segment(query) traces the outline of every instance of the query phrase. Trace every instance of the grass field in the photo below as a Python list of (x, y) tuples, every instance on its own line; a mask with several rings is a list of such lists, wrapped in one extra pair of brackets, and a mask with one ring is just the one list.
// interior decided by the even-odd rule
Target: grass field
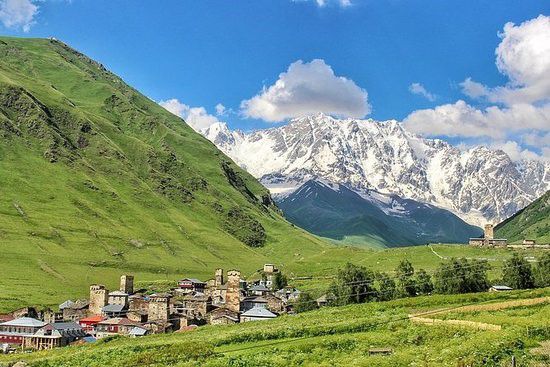
[[(440, 295), (322, 309), (297, 315), (284, 316), (271, 321), (247, 323), (229, 326), (206, 326), (190, 332), (151, 336), (140, 339), (117, 338), (98, 342), (93, 345), (67, 348), (21, 356), (0, 357), (0, 364), (8, 365), (22, 358), (33, 366), (125, 366), (129, 365), (152, 366), (346, 366), (509, 366), (512, 354), (516, 357), (519, 366), (548, 366), (550, 356), (532, 354), (530, 350), (539, 346), (539, 342), (550, 339), (550, 303), (507, 308), (491, 312), (473, 311), (465, 313), (453, 313), (452, 308), (467, 305), (485, 306), (510, 301), (550, 296), (550, 288), (529, 291), (518, 291), (507, 293), (487, 293), (445, 296)], [(410, 314), (441, 309), (451, 308), (447, 313), (437, 316), (468, 319), (502, 325), (502, 330), (491, 331), (455, 326), (416, 325), (407, 319)], [(392, 355), (368, 355), (371, 348), (392, 348)]]
[[(273, 248), (269, 245), (261, 249), (246, 249), (250, 254), (248, 259), (232, 258), (230, 251), (225, 255), (227, 260), (219, 259), (215, 262), (202, 264), (199, 268), (182, 266), (178, 257), (155, 257), (150, 261), (140, 262), (138, 257), (133, 267), (129, 268), (127, 262), (119, 267), (116, 263), (90, 266), (86, 262), (86, 256), (94, 257), (93, 252), (83, 253), (67, 258), (62, 251), (56, 256), (44, 252), (35, 258), (29, 259), (28, 253), (33, 254), (30, 248), (23, 246), (12, 249), (11, 256), (20, 260), (7, 263), (9, 277), (0, 279), (0, 310), (5, 312), (24, 305), (56, 306), (66, 299), (87, 298), (89, 284), (96, 282), (104, 283), (113, 290), (117, 287), (119, 276), (124, 272), (130, 271), (136, 276), (137, 286), (151, 286), (158, 282), (164, 284), (174, 282), (183, 276), (194, 276), (204, 279), (212, 278), (215, 266), (240, 268), (245, 277), (259, 276), (256, 272), (264, 262), (274, 261), (292, 279), (291, 284), (316, 296), (323, 294), (338, 268), (347, 261), (366, 266), (374, 270), (392, 272), (402, 259), (408, 259), (416, 269), (422, 268), (431, 273), (445, 260), (452, 257), (461, 257), (487, 259), (492, 268), (489, 274), (491, 279), (498, 279), (503, 261), (512, 254), (512, 250), (502, 249), (484, 249), (460, 245), (441, 245), (406, 247), (382, 250), (329, 246), (318, 252), (308, 253), (292, 252), (291, 244), (285, 244), (283, 248), (290, 252), (287, 256), (288, 262), (276, 261), (285, 257), (278, 252), (281, 248)], [(524, 256), (538, 256), (542, 250), (522, 250)], [(38, 262), (39, 266), (26, 266), (24, 272), (19, 268), (29, 262)], [(160, 269), (170, 269), (166, 273)], [(142, 265), (148, 262), (148, 268)]]

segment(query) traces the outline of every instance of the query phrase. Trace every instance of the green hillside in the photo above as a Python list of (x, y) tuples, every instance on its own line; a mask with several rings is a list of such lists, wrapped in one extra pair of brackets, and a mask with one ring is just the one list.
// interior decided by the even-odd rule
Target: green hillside
[[(188, 367), (193, 366), (370, 366), (400, 367), (415, 366), (511, 366), (511, 359), (514, 355), (518, 366), (548, 366), (550, 356), (538, 343), (548, 345), (550, 312), (550, 287), (538, 290), (444, 296), (430, 296), (339, 307), (330, 307), (300, 314), (283, 316), (273, 320), (225, 326), (206, 326), (190, 332), (148, 336), (139, 339), (123, 337), (102, 340), (87, 346), (76, 346), (40, 352), (0, 357), (0, 366), (9, 366), (19, 360), (25, 360), (31, 367), (168, 366)], [(438, 325), (423, 325), (409, 321), (408, 314), (428, 313), (422, 317), (470, 321), (498, 326), (501, 330), (485, 330), (476, 326)], [(391, 355), (372, 354), (372, 349), (391, 349)]]
[(176, 279), (184, 274), (208, 278), (215, 267), (240, 268), (246, 275), (254, 273), (264, 262), (275, 261), (288, 269), (300, 269), (305, 265), (312, 271), (349, 259), (351, 250), (331, 246), (286, 222), (272, 202), (267, 190), (182, 121), (130, 87), (98, 63), (55, 40), (3, 38), (0, 44), (0, 312), (28, 304), (57, 304), (65, 298), (86, 296), (89, 283), (102, 282), (113, 288), (121, 272), (131, 272), (140, 280)]
[(501, 238), (506, 238), (511, 242), (520, 242), (524, 239), (534, 239), (539, 243), (550, 243), (550, 191), (547, 191), (544, 195), (511, 217), (502, 222), (495, 227), (495, 235)]

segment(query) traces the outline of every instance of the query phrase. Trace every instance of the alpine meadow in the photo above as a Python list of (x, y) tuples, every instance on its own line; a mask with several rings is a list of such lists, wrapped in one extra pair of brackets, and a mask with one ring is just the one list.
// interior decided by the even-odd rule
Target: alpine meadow
[(0, 0), (0, 367), (319, 367), (550, 367), (550, 8), (544, 0), (495, 2), (408, 0), (282, 0), (276, 1), (152, 0)]

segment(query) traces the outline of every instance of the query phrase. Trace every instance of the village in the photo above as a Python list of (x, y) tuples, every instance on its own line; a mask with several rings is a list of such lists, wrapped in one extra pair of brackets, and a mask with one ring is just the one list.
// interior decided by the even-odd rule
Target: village
[(262, 279), (249, 283), (241, 277), (240, 270), (231, 270), (224, 274), (224, 269), (215, 269), (214, 278), (205, 282), (192, 278), (185, 278), (178, 281), (176, 286), (165, 293), (148, 294), (144, 289), (134, 290), (134, 275), (124, 275), (120, 276), (120, 286), (118, 290), (109, 291), (103, 284), (91, 284), (89, 291), (89, 299), (67, 300), (61, 303), (57, 312), (49, 309), (38, 311), (32, 307), (26, 307), (0, 316), (0, 352), (7, 353), (22, 351), (50, 349), (75, 344), (83, 344), (114, 335), (137, 337), (153, 334), (188, 331), (206, 324), (219, 325), (253, 321), (269, 320), (282, 314), (292, 312), (292, 302), (298, 299), (301, 291), (290, 287), (278, 287), (277, 278), (283, 276), (274, 264), (264, 264), (262, 273)]
[[(90, 284), (88, 299), (66, 300), (59, 304), (58, 310), (45, 309), (39, 311), (33, 307), (26, 307), (7, 314), (0, 314), (0, 353), (10, 353), (57, 348), (69, 345), (90, 343), (102, 338), (119, 335), (135, 338), (147, 335), (189, 331), (203, 325), (221, 325), (273, 319), (285, 313), (293, 313), (293, 303), (297, 301), (301, 293), (298, 289), (287, 286), (286, 278), (274, 264), (265, 264), (259, 272), (260, 278), (249, 282), (241, 276), (241, 271), (216, 269), (212, 279), (205, 281), (193, 278), (183, 278), (167, 291), (155, 292), (148, 289), (135, 289), (134, 275), (121, 274), (119, 290), (110, 290), (101, 284)], [(494, 239), (493, 225), (486, 224), (483, 237), (470, 239), (469, 244), (476, 247), (547, 248), (548, 245), (537, 244), (532, 240), (524, 240), (522, 244), (510, 245), (506, 239)], [(330, 302), (326, 294), (314, 301), (317, 307), (325, 306)], [(508, 291), (513, 289), (506, 286), (492, 286), (488, 291)]]

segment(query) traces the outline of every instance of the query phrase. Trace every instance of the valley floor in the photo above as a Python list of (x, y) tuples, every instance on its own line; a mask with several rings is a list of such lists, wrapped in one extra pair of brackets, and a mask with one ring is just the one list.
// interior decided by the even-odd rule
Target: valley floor
[[(32, 366), (157, 366), (386, 366), (509, 366), (513, 355), (520, 366), (549, 366), (550, 358), (546, 346), (550, 337), (550, 288), (500, 293), (484, 293), (446, 296), (440, 295), (412, 298), (386, 302), (326, 308), (296, 315), (288, 315), (270, 321), (256, 322), (226, 326), (208, 326), (182, 333), (149, 336), (139, 339), (122, 338), (106, 339), (87, 346), (76, 346), (38, 353), (0, 357), (0, 366), (6, 366), (23, 359)], [(411, 315), (420, 313), (425, 317), (450, 320), (470, 320), (473, 324), (419, 324), (410, 320)], [(499, 325), (498, 330), (475, 327), (476, 323)]]
[(6, 247), (0, 262), (7, 276), (0, 277), (0, 313), (11, 311), (19, 307), (30, 306), (48, 306), (54, 308), (66, 299), (87, 298), (89, 293), (89, 285), (93, 283), (105, 284), (109, 289), (117, 288), (120, 275), (124, 273), (134, 274), (140, 281), (136, 287), (154, 287), (158, 285), (171, 284), (184, 277), (194, 277), (204, 280), (211, 278), (215, 267), (240, 269), (245, 277), (257, 276), (256, 269), (260, 269), (264, 263), (273, 262), (290, 278), (294, 278), (291, 284), (302, 290), (310, 291), (314, 295), (321, 295), (330, 281), (340, 267), (348, 261), (378, 271), (393, 271), (402, 259), (408, 259), (416, 269), (422, 268), (429, 272), (435, 270), (441, 262), (453, 257), (487, 259), (493, 270), (489, 272), (490, 278), (498, 278), (503, 261), (515, 251), (520, 251), (525, 257), (537, 257), (543, 250), (486, 249), (462, 245), (439, 245), (406, 247), (380, 250), (338, 246), (326, 246), (317, 252), (308, 251), (292, 252), (290, 244), (279, 244), (259, 249), (250, 249), (248, 255), (244, 254), (237, 259), (230, 260), (226, 253), (215, 261), (205, 258), (201, 260), (195, 256), (187, 257), (180, 255), (148, 261), (141, 256), (131, 260), (121, 260), (95, 264), (90, 261), (94, 257), (85, 251), (71, 253), (75, 256), (68, 256), (63, 251), (58, 254), (43, 251), (33, 252), (28, 249), (33, 243), (21, 242), (16, 245)]

